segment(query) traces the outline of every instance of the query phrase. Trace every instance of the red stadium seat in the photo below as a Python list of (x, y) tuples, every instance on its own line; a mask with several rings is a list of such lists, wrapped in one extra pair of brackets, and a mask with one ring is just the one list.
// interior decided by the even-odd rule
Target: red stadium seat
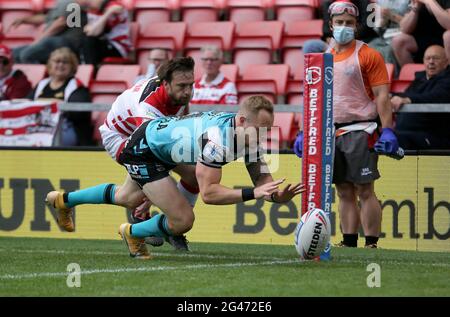
[(77, 72), (75, 76), (77, 78), (82, 82), (85, 87), (90, 87), (90, 85), (93, 79), (94, 70), (94, 66), (90, 64), (82, 64), (78, 66)]
[(40, 11), (43, 9), (43, 0), (0, 0), (0, 11), (15, 10)]
[(425, 70), (425, 68), (424, 64), (416, 64), (410, 63), (412, 64), (406, 64), (401, 68), (398, 80), (394, 80), (391, 85), (391, 91), (395, 93), (397, 93), (404, 92), (406, 89), (414, 79), (415, 77), (415, 73), (421, 71)]
[[(280, 48), (281, 39), (283, 27), (283, 22), (277, 21), (264, 21), (262, 22), (249, 22), (243, 23), (235, 35), (233, 43), (234, 55), (234, 64), (238, 64), (241, 74), (249, 63), (254, 64), (266, 64), (271, 62), (273, 52)], [(241, 51), (245, 48), (245, 52)]]
[(229, 18), (230, 21), (235, 23), (236, 25), (236, 29), (239, 30), (241, 26), (241, 24), (248, 22), (252, 22), (263, 21), (265, 20), (265, 12), (263, 8), (236, 8), (234, 9), (230, 9)]
[(126, 0), (129, 1), (133, 1), (132, 8), (133, 6), (135, 10), (138, 9), (163, 9), (174, 10), (179, 9), (180, 4), (178, 0)]
[(7, 11), (2, 14), (2, 22), (3, 35), (2, 44), (6, 45), (12, 48), (23, 45), (27, 45), (33, 43), (34, 39), (38, 32), (38, 30), (35, 26), (28, 24), (23, 24), (17, 27), (9, 28), (16, 19), (32, 15), (30, 11)]
[(43, 0), (43, 4), (44, 10), (48, 11), (49, 10), (53, 9), (55, 7), (57, 0)]
[(185, 37), (187, 25), (183, 22), (170, 22), (168, 23), (156, 23), (150, 24), (145, 28), (140, 30), (140, 33), (137, 45), (137, 50), (157, 48), (162, 48), (173, 51), (178, 51), (183, 50), (184, 46), (183, 45)]
[(301, 94), (289, 94), (287, 98), (287, 104), (292, 105), (302, 105), (303, 103), (303, 95)]
[(284, 64), (277, 64), (275, 65), (252, 65), (252, 67), (247, 67), (242, 74), (242, 79), (237, 81), (237, 89), (239, 94), (268, 94), (275, 97), (284, 95), (286, 91), (287, 82), (289, 70), (289, 66)]
[(276, 16), (279, 21), (289, 22), (305, 20), (312, 20), (315, 18), (316, 4), (314, 0), (275, 0), (275, 4), (274, 2)]
[(155, 23), (166, 22), (170, 22), (170, 11), (165, 9), (156, 9), (152, 10), (140, 10), (136, 13), (135, 18), (135, 20), (139, 25), (141, 29), (146, 29), (149, 24)]
[(189, 25), (194, 23), (203, 22), (214, 22), (218, 20), (218, 12), (213, 8), (192, 8), (190, 9), (183, 9), (182, 12), (182, 21)]
[(106, 64), (101, 66), (98, 71), (95, 79), (91, 85), (90, 88), (91, 93), (96, 94), (109, 94), (120, 93), (132, 86), (134, 82), (140, 71), (140, 65), (110, 65)]
[(203, 73), (202, 65), (201, 60), (201, 51), (198, 49), (192, 49), (194, 50), (190, 50), (186, 51), (185, 55), (193, 58), (195, 62), (194, 71), (194, 76), (195, 80), (200, 79)]
[(226, 78), (235, 83), (236, 83), (238, 74), (238, 66), (233, 64), (223, 64), (220, 69), (220, 70), (224, 75)]
[(271, 60), (271, 52), (267, 50), (249, 49), (241, 49), (235, 51), (233, 61), (234, 64), (238, 65), (239, 69), (239, 73), (241, 76), (248, 65), (257, 64), (270, 64)]
[(230, 50), (231, 48), (235, 26), (234, 22), (201, 22), (197, 23), (193, 23), (188, 26), (188, 32), (185, 42), (185, 49), (200, 48), (205, 45), (216, 45), (223, 50)]
[(304, 67), (304, 55), (302, 49), (287, 49), (283, 51), (283, 60), (282, 58), (283, 63), (290, 66), (290, 70), (288, 83), (287, 90), (287, 94), (293, 94), (297, 95), (303, 91)]
[(300, 21), (290, 22), (286, 23), (281, 46), (284, 48), (289, 47), (303, 47), (304, 42), (308, 40), (315, 39), (319, 39), (322, 37), (323, 31), (322, 33), (323, 20), (313, 20), (309, 21)]
[(46, 74), (46, 65), (36, 64), (14, 64), (13, 68), (16, 69), (20, 69), (28, 78), (32, 85), (32, 88), (36, 86), (40, 80), (44, 79), (44, 78)]
[(274, 127), (278, 127), (280, 128), (281, 140), (283, 145), (287, 144), (291, 142), (295, 136), (298, 130), (296, 126), (295, 128), (294, 121), (294, 113), (292, 112), (275, 112), (274, 115), (274, 121), (273, 125)]
[(240, 28), (237, 32), (234, 41), (233, 46), (235, 49), (240, 48), (261, 48), (271, 50), (275, 50), (281, 47), (280, 46), (283, 28), (283, 22), (277, 21), (264, 21), (262, 22), (247, 22), (242, 24)]

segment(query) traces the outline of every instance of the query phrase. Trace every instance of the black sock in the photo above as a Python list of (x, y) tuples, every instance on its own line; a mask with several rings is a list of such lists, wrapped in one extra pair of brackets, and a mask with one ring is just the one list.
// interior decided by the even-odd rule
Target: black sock
[(365, 239), (365, 245), (377, 244), (379, 237), (371, 236), (366, 236)]
[(358, 234), (343, 234), (343, 242), (346, 246), (351, 247), (357, 247)]

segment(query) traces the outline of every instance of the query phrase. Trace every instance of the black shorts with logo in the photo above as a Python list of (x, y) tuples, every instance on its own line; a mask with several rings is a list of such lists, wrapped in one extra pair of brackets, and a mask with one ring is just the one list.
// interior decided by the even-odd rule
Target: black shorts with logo
[(369, 145), (369, 140), (373, 137), (364, 131), (353, 131), (336, 138), (335, 143), (334, 169), (333, 174), (333, 183), (338, 184), (347, 182), (357, 184), (365, 184), (373, 182), (380, 177), (380, 175), (377, 167), (378, 159), (378, 155)]
[(125, 145), (118, 158), (118, 162), (126, 168), (128, 173), (134, 181), (136, 181), (141, 188), (147, 183), (159, 180), (168, 176), (170, 170), (176, 167), (176, 165), (170, 165), (163, 162), (155, 156), (148, 146), (145, 136), (146, 127), (150, 121), (147, 121), (140, 126), (131, 136)]

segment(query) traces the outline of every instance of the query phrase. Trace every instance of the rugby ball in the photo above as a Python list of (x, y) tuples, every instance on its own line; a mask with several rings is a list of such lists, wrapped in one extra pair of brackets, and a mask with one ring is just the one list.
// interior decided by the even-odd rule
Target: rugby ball
[(328, 217), (323, 210), (316, 208), (305, 213), (298, 224), (294, 233), (295, 234), (294, 241), (297, 252), (302, 260), (309, 260), (318, 257), (326, 247), (330, 240), (331, 232), (331, 226)]

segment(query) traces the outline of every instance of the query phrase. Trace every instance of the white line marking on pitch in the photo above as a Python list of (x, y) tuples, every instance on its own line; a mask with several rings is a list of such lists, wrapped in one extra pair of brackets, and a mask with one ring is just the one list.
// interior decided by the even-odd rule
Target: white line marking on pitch
[[(127, 254), (126, 249), (122, 252), (89, 251), (79, 250), (80, 251), (56, 250), (49, 250), (29, 249), (19, 250), (21, 249), (13, 251), (16, 253), (18, 252), (29, 253), (38, 253), (61, 254), (65, 254), (69, 255), (73, 254), (94, 255), (122, 255)], [(238, 255), (217, 255), (213, 254), (191, 253), (173, 253), (176, 251), (168, 252), (154, 252), (150, 250), (151, 254), (156, 256), (171, 257), (201, 258), (214, 259), (243, 259), (243, 257)], [(272, 260), (274, 261), (283, 260), (283, 258), (272, 257), (256, 256), (245, 256), (245, 259), (252, 260)], [(0, 252), (12, 252), (12, 250), (8, 250), (0, 247)]]
[[(290, 264), (298, 262), (298, 260), (285, 260), (283, 261), (277, 261), (253, 262), (245, 263), (241, 262), (222, 264), (199, 264), (180, 266), (159, 266), (151, 267), (129, 268), (107, 269), (98, 269), (81, 271), (81, 275), (97, 274), (104, 273), (118, 273), (141, 272), (163, 271), (176, 270), (195, 269), (222, 268), (231, 267), (231, 268), (251, 266), (262, 266), (271, 265)], [(51, 277), (67, 276), (69, 272), (43, 272), (39, 273), (13, 274), (8, 274), (0, 276), (0, 280), (13, 280), (30, 278)]]

